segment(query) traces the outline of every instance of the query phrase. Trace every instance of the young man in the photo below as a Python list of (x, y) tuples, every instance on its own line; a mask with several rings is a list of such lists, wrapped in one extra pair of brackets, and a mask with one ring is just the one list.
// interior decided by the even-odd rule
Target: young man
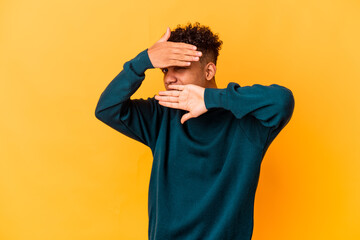
[[(148, 234), (149, 240), (250, 240), (253, 232), (253, 221), (254, 199), (259, 177), (261, 162), (270, 144), (290, 120), (294, 107), (293, 93), (285, 87), (275, 84), (268, 86), (257, 84), (241, 87), (238, 83), (230, 82), (225, 89), (218, 89), (215, 82), (216, 62), (219, 50), (222, 43), (208, 28), (196, 23), (183, 28), (179, 27), (170, 33), (169, 29), (153, 46), (141, 52), (134, 58), (123, 65), (123, 69), (110, 83), (101, 95), (95, 111), (96, 117), (103, 122), (121, 133), (150, 147), (153, 155), (153, 162), (149, 186), (148, 205), (149, 223)], [(162, 91), (155, 97), (144, 99), (129, 99), (140, 86), (145, 77), (145, 70), (159, 67), (164, 74), (164, 84), (167, 91)]]

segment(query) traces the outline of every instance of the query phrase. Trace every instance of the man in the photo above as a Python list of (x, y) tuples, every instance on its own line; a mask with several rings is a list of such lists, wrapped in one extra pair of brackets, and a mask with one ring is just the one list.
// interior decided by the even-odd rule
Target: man
[[(183, 28), (179, 27), (170, 33), (170, 28), (153, 46), (141, 52), (133, 59), (125, 63), (122, 70), (110, 83), (101, 95), (95, 113), (97, 118), (117, 131), (146, 145), (152, 150), (153, 160), (149, 188), (148, 211), (149, 221), (148, 236), (150, 240), (249, 240), (252, 236), (254, 199), (259, 177), (261, 162), (270, 144), (291, 118), (294, 107), (293, 93), (285, 87), (275, 84), (268, 86), (257, 84), (242, 87), (234, 82), (228, 83), (227, 88), (218, 89), (215, 82), (216, 60), (222, 42), (208, 28), (197, 23), (193, 26), (189, 24)], [(166, 91), (162, 91), (155, 97), (144, 99), (129, 99), (140, 86), (145, 77), (145, 71), (151, 68), (160, 68), (163, 72)]]

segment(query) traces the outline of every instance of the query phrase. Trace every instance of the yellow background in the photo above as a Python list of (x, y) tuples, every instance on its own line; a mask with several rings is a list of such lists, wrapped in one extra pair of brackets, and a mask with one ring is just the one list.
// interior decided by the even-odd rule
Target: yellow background
[[(95, 118), (95, 107), (102, 91), (122, 69), (124, 63), (155, 43), (165, 32), (168, 25), (172, 30), (178, 25), (197, 21), (210, 27), (224, 42), (218, 60), (216, 78), (219, 88), (225, 88), (228, 82), (236, 82), (242, 85), (278, 83), (291, 89), (295, 98), (295, 107), (292, 119), (270, 146), (263, 161), (255, 202), (255, 216), (253, 240), (360, 239), (360, 126), (360, 83), (360, 2), (356, 0), (319, 0), (177, 1), (133, 1), (95, 0), (79, 1), (1, 0), (0, 5), (0, 115), (0, 240), (110, 240), (114, 239), (135, 240), (147, 239), (147, 194), (152, 161), (150, 148), (115, 131)], [(158, 68), (146, 71), (146, 79), (132, 98), (149, 97), (164, 89), (162, 75)]]

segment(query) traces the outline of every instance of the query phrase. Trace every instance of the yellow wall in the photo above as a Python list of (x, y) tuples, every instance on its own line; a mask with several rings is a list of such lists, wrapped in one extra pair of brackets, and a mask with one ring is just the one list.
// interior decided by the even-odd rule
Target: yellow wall
[[(353, 0), (295, 0), (263, 1), (259, 0), (239, 1), (116, 1), (112, 0), (94, 1), (39, 1), (1, 0), (0, 5), (0, 115), (0, 240), (78, 240), (147, 239), (147, 194), (152, 160), (150, 148), (118, 133), (95, 118), (94, 111), (101, 93), (112, 79), (122, 70), (123, 64), (154, 43), (165, 33), (167, 25), (173, 30), (177, 24), (197, 21), (210, 27), (224, 42), (218, 61), (216, 77), (219, 87), (223, 88), (231, 81), (244, 85), (277, 83), (292, 89), (295, 99), (295, 110), (290, 122), (274, 141), (264, 158), (255, 203), (254, 240), (360, 239), (360, 126), (360, 46), (360, 2)], [(132, 98), (152, 96), (164, 88), (160, 69), (151, 69), (146, 72), (146, 79)]]

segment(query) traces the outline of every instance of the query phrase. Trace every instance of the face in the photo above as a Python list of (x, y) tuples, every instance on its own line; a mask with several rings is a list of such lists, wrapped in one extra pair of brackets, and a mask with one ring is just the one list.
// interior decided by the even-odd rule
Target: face
[(208, 86), (207, 85), (208, 80), (206, 80), (205, 73), (205, 67), (202, 67), (200, 61), (191, 61), (191, 64), (188, 66), (173, 66), (165, 68), (163, 68), (159, 69), (163, 72), (164, 76), (164, 85), (167, 91), (168, 90), (173, 90), (168, 88), (169, 83), (170, 84), (174, 84), (181, 85), (192, 84), (204, 87)]

